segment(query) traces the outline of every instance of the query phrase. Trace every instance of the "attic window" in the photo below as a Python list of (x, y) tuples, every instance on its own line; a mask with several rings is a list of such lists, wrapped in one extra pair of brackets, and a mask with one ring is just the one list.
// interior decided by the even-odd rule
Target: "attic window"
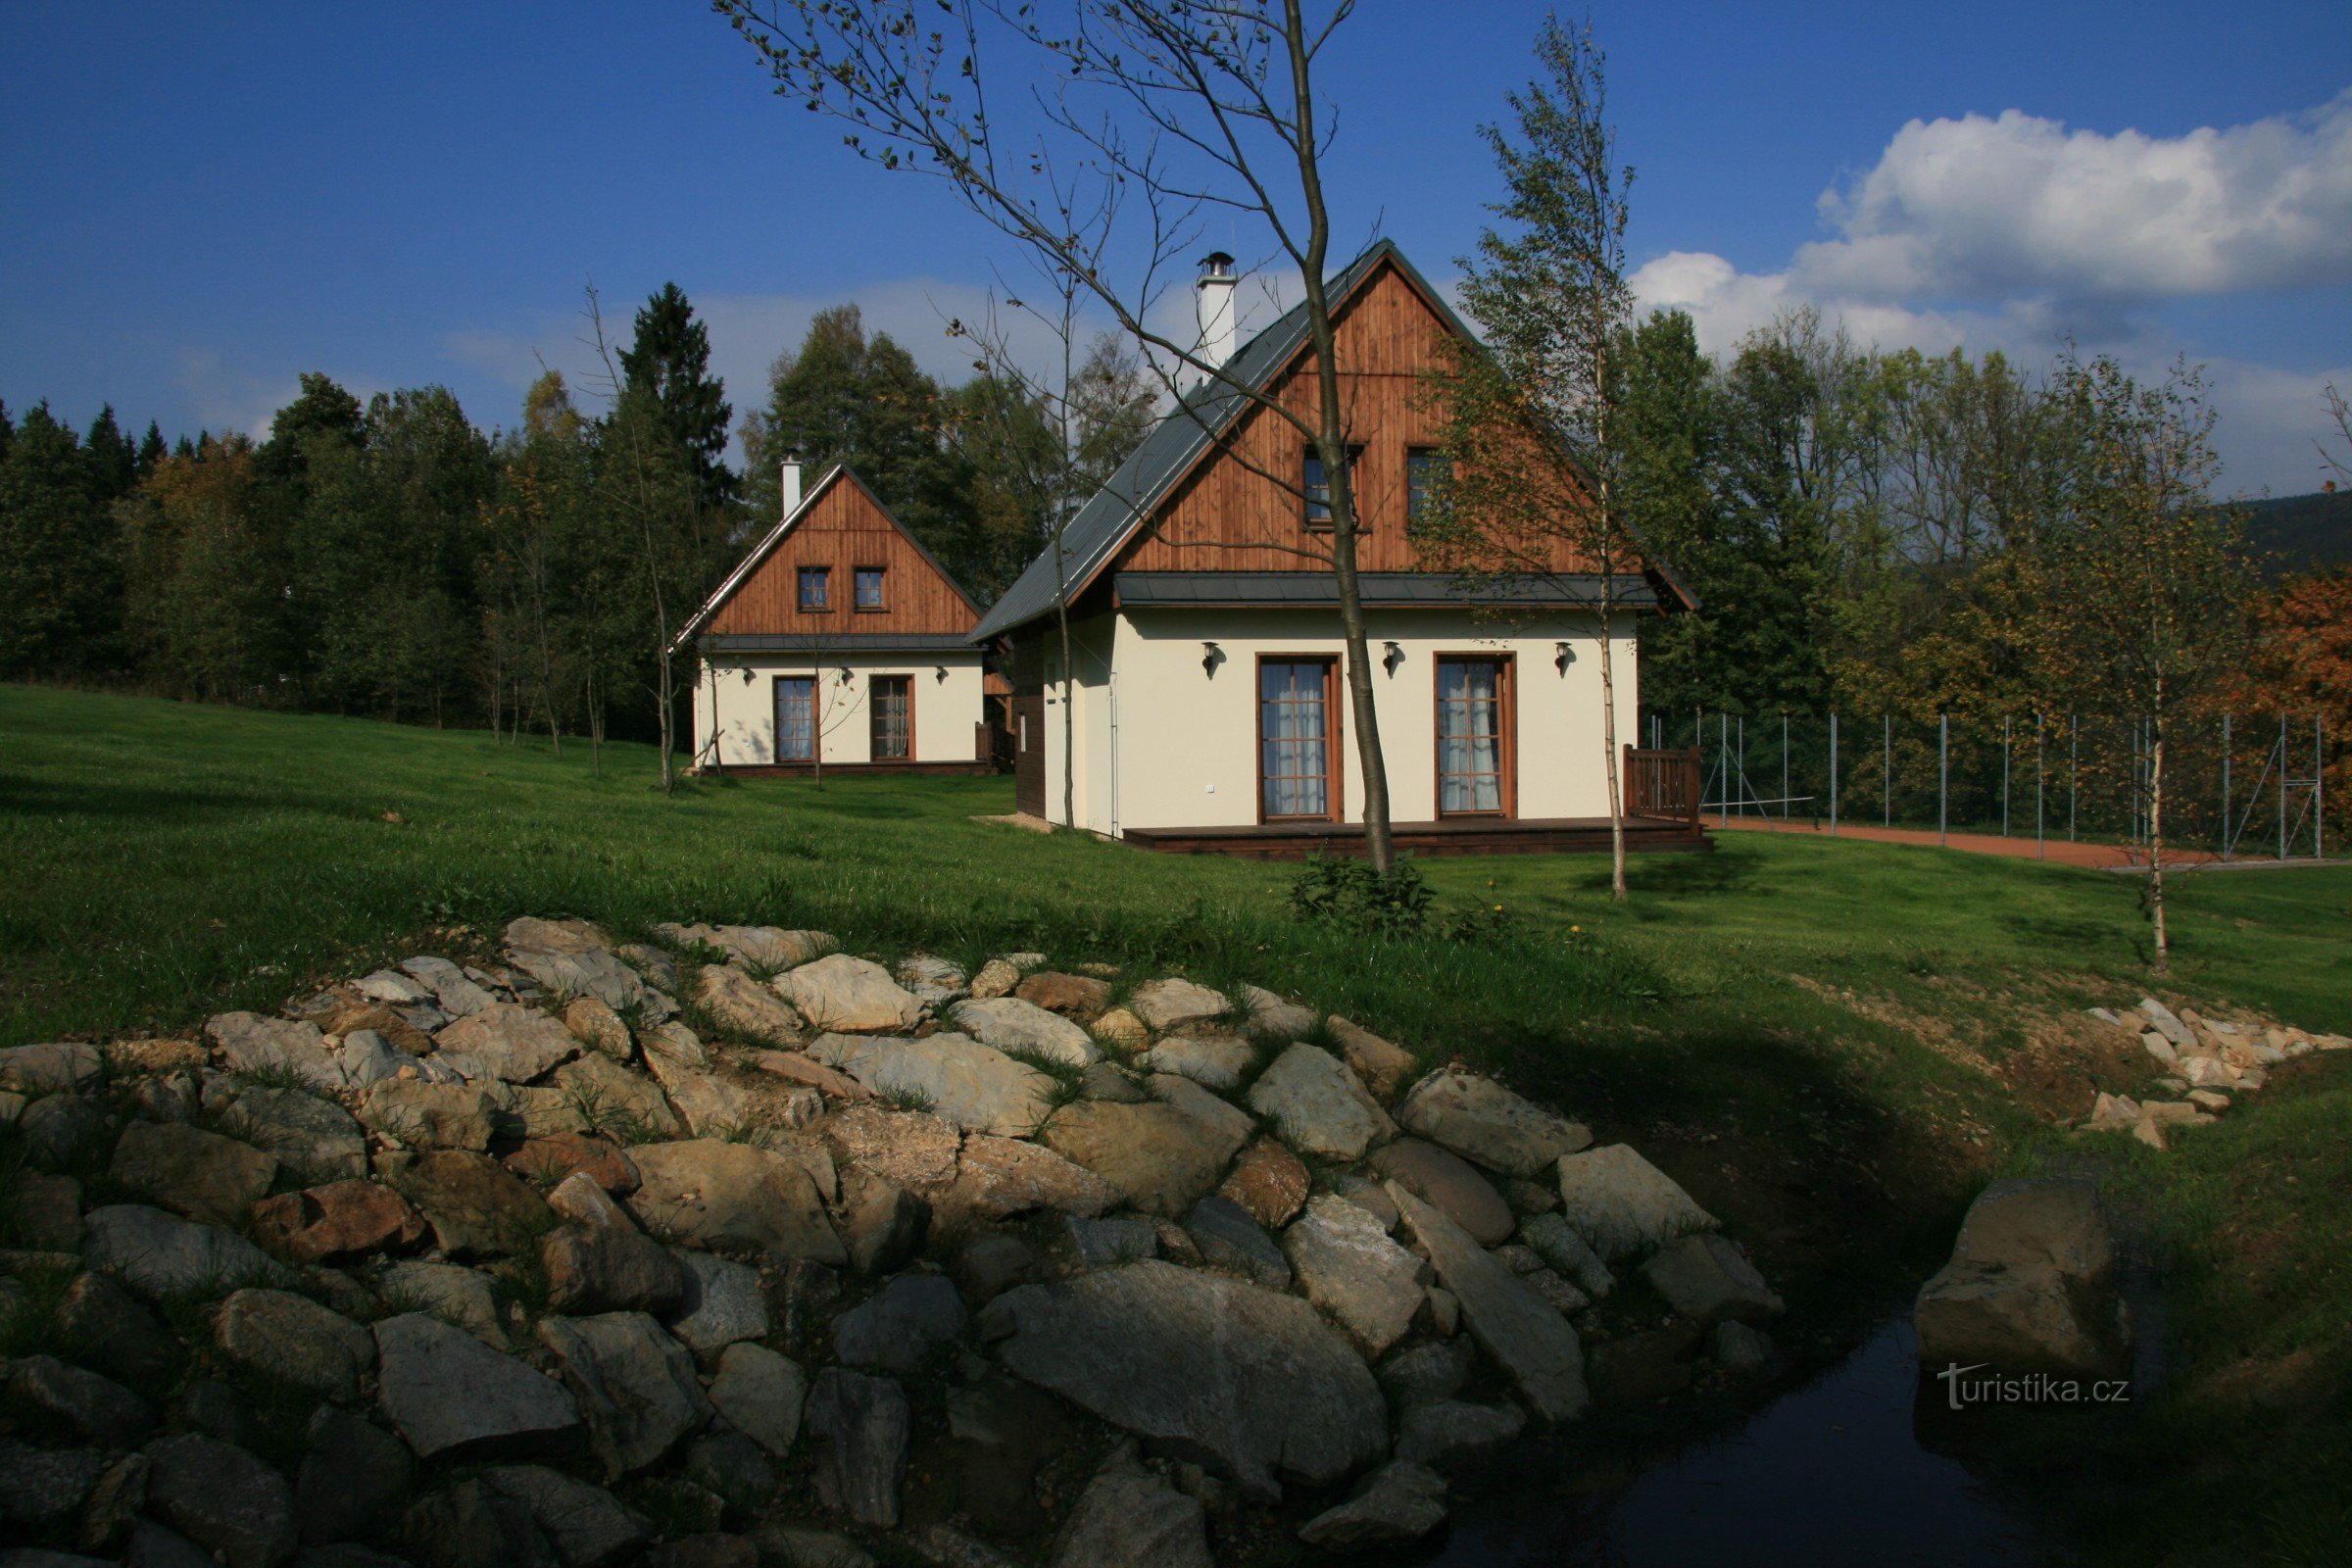
[(859, 612), (881, 612), (886, 609), (885, 592), (885, 568), (878, 566), (861, 566), (855, 569), (855, 609)]
[(803, 566), (798, 569), (798, 602), (800, 610), (806, 612), (824, 612), (830, 611), (829, 590), (829, 568), (822, 566)]
[[(1327, 530), (1334, 526), (1331, 509), (1329, 481), (1321, 456), (1310, 447), (1303, 456), (1302, 488), (1304, 492), (1304, 525), (1310, 529)], [(1348, 476), (1352, 495), (1362, 446), (1349, 446), (1348, 451)], [(1357, 523), (1361, 532), (1361, 508), (1357, 507)]]

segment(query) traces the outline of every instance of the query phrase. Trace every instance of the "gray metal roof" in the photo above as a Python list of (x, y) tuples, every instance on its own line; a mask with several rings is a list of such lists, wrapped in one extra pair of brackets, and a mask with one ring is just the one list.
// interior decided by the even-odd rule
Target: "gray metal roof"
[(697, 640), (697, 648), (709, 653), (814, 652), (847, 654), (895, 651), (972, 652), (972, 641), (961, 633), (864, 633), (827, 636), (810, 634), (747, 634), (706, 635)]
[[(1229, 572), (1122, 571), (1113, 575), (1113, 587), (1123, 608), (1336, 606), (1339, 602), (1336, 576), (1320, 571)], [(1602, 581), (1599, 575), (1531, 577), (1507, 588), (1498, 585), (1465, 594), (1459, 581), (1446, 574), (1418, 572), (1363, 572), (1358, 579), (1361, 602), (1367, 609), (1478, 605), (1503, 607), (1592, 606), (1602, 602)], [(1659, 601), (1653, 584), (1639, 574), (1620, 574), (1613, 579), (1613, 603), (1640, 609), (1655, 608)]]
[[(1180, 408), (1160, 421), (1108, 482), (1065, 527), (1060, 543), (1060, 588), (1073, 592), (1083, 588), (1212, 442), (1226, 433), (1252, 403), (1246, 394), (1225, 382), (1213, 379), (1187, 396)], [(971, 636), (974, 642), (993, 638), (1053, 611), (1059, 597), (1054, 547), (1050, 544), (986, 614)], [(1253, 389), (1262, 389), (1307, 341), (1306, 308), (1302, 301), (1239, 350), (1228, 364), (1234, 377)], [(1380, 239), (1331, 278), (1328, 293), (1335, 310), (1384, 261), (1393, 261), (1465, 337), (1470, 333), (1390, 239)]]

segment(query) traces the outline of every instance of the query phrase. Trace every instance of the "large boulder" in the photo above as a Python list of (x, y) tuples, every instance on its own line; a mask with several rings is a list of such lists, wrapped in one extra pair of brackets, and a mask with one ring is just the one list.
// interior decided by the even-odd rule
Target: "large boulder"
[(668, 1328), (707, 1365), (735, 1343), (765, 1338), (770, 1321), (758, 1271), (745, 1264), (705, 1251), (679, 1250), (673, 1254), (678, 1264), (683, 1291), (677, 1313), (668, 1320)]
[(380, 1299), (389, 1310), (422, 1312), (466, 1331), (496, 1350), (509, 1348), (497, 1294), (489, 1276), (478, 1270), (454, 1263), (420, 1260), (401, 1260), (388, 1264), (374, 1283)]
[(335, 1400), (352, 1400), (375, 1361), (375, 1345), (368, 1331), (325, 1306), (290, 1292), (249, 1288), (232, 1293), (219, 1307), (214, 1328), (221, 1350), (231, 1359), (266, 1376), (307, 1389)]
[(310, 1088), (331, 1090), (344, 1086), (344, 1077), (334, 1058), (327, 1053), (322, 1033), (315, 1023), (274, 1018), (247, 1011), (234, 1011), (211, 1018), (205, 1032), (220, 1052), (224, 1065), (231, 1073), (277, 1081), (289, 1076)]
[(696, 1376), (691, 1353), (645, 1312), (624, 1311), (578, 1318), (551, 1316), (539, 1322), (540, 1339), (562, 1363), (564, 1375), (588, 1425), (591, 1445), (612, 1481), (655, 1465), (709, 1420), (712, 1409)]
[(412, 1455), (398, 1439), (375, 1424), (344, 1411), (322, 1408), (311, 1420), (305, 1434), (306, 1447), (295, 1480), (295, 1515), (299, 1533), (306, 1544), (362, 1540), (377, 1533), (409, 1490), (415, 1467)]
[(1023, 1138), (1033, 1133), (1048, 1111), (1053, 1081), (1044, 1073), (963, 1034), (944, 1033), (918, 1039), (824, 1034), (809, 1045), (807, 1054), (825, 1065), (837, 1068), (882, 1098), (910, 1100), (965, 1131)]
[(244, 1449), (203, 1435), (184, 1433), (157, 1440), (149, 1448), (148, 1506), (185, 1536), (219, 1554), (229, 1568), (275, 1568), (295, 1551), (297, 1541), (291, 1487), (272, 1467)]
[(883, 1031), (912, 1028), (922, 1017), (923, 1002), (900, 986), (879, 963), (835, 953), (780, 974), (771, 983), (816, 1029), (828, 1031)]
[(1386, 1186), (1410, 1233), (1426, 1252), (1444, 1287), (1457, 1298), (1464, 1324), (1488, 1355), (1508, 1375), (1532, 1410), (1544, 1420), (1563, 1421), (1579, 1415), (1590, 1402), (1584, 1375), (1582, 1348), (1575, 1329), (1544, 1298), (1448, 1218), (1396, 1182)]
[(1405, 1137), (1377, 1151), (1369, 1163), (1377, 1175), (1397, 1182), (1446, 1214), (1483, 1246), (1494, 1247), (1508, 1241), (1518, 1224), (1508, 1204), (1485, 1176), (1448, 1151), (1418, 1139)]
[(1246, 1099), (1250, 1109), (1271, 1120), (1282, 1139), (1302, 1155), (1345, 1163), (1360, 1158), (1372, 1145), (1395, 1136), (1397, 1127), (1345, 1064), (1317, 1047), (1300, 1043), (1290, 1046), (1252, 1084)]
[(124, 1130), (113, 1153), (111, 1173), (118, 1183), (200, 1223), (231, 1227), (244, 1225), (253, 1204), (267, 1195), (279, 1167), (275, 1157), (236, 1140), (178, 1123), (134, 1122)]
[(1922, 1288), (1915, 1309), (1920, 1360), (1931, 1371), (1940, 1364), (1986, 1365), (2006, 1374), (2043, 1373), (2089, 1378), (2115, 1376), (2127, 1365), (2130, 1337), (2128, 1313), (2115, 1294), (2116, 1253), (2094, 1184), (2085, 1178), (2063, 1177), (1994, 1182), (1972, 1203), (1948, 1263)]
[(1719, 1222), (1675, 1183), (1629, 1146), (1620, 1143), (1562, 1156), (1557, 1165), (1563, 1216), (1605, 1262), (1637, 1260), (1682, 1235), (1717, 1228)]
[(1352, 1201), (1326, 1193), (1310, 1200), (1303, 1214), (1281, 1235), (1281, 1248), (1308, 1299), (1335, 1317), (1375, 1359), (1401, 1338), (1423, 1305), (1427, 1265), (1393, 1241), (1381, 1221)]
[(1101, 1058), (1101, 1051), (1086, 1030), (1070, 1020), (1016, 997), (957, 1002), (948, 1012), (957, 1026), (989, 1047), (1016, 1055), (1047, 1060), (1082, 1068)]
[(430, 1222), (438, 1246), (451, 1257), (490, 1257), (534, 1250), (539, 1237), (554, 1224), (556, 1216), (532, 1188), (484, 1154), (455, 1151), (433, 1151), (418, 1154), (387, 1155), (384, 1164), (386, 1177)]
[(513, 1083), (530, 1083), (579, 1053), (580, 1041), (564, 1023), (545, 1013), (513, 1003), (494, 1003), (443, 1028), (436, 1036), (436, 1058), (473, 1081), (490, 1078)]
[(1124, 1194), (1109, 1179), (1049, 1148), (1018, 1140), (973, 1134), (966, 1137), (952, 1185), (933, 1198), (936, 1211), (991, 1221), (1005, 1219), (1043, 1209), (1086, 1217), (1098, 1215), (1124, 1200)]
[(655, 1230), (708, 1246), (760, 1248), (780, 1258), (807, 1258), (836, 1266), (847, 1262), (847, 1252), (825, 1215), (822, 1198), (806, 1164), (766, 1149), (715, 1140), (696, 1140), (639, 1148), (633, 1154), (642, 1184), (629, 1201), (637, 1216)]
[(244, 1284), (290, 1284), (291, 1275), (245, 1239), (223, 1229), (191, 1222), (144, 1205), (119, 1204), (92, 1209), (85, 1217), (84, 1261), (89, 1267), (114, 1271), (134, 1289), (154, 1298), (191, 1291), (222, 1295)]
[(709, 1396), (723, 1418), (780, 1458), (792, 1449), (799, 1431), (808, 1391), (808, 1378), (797, 1362), (759, 1344), (737, 1343), (720, 1353), (717, 1374), (709, 1387)]
[(340, 1104), (298, 1089), (247, 1088), (222, 1111), (222, 1130), (270, 1154), (316, 1183), (368, 1175), (368, 1168), (367, 1138), (359, 1123)]
[(1397, 1121), (1406, 1129), (1486, 1167), (1509, 1176), (1528, 1177), (1569, 1154), (1588, 1149), (1593, 1141), (1587, 1127), (1550, 1112), (1481, 1075), (1441, 1068), (1418, 1081), (1397, 1109)]
[[(623, 1311), (668, 1312), (681, 1304), (684, 1294), (683, 1270), (673, 1253), (624, 1220), (621, 1225), (568, 1223), (549, 1233), (542, 1239), (540, 1256), (548, 1287), (549, 1305), (555, 1311), (573, 1314)], [(612, 1200), (590, 1183), (586, 1186), (609, 1205)]]
[(420, 1458), (447, 1452), (464, 1457), (560, 1451), (575, 1443), (581, 1422), (575, 1399), (561, 1383), (487, 1346), (468, 1332), (422, 1312), (410, 1312), (374, 1324), (378, 1360), (378, 1398), (386, 1415)]
[(1257, 1497), (1275, 1497), (1285, 1478), (1326, 1486), (1386, 1453), (1388, 1442), (1386, 1399), (1361, 1359), (1303, 1300), (1223, 1277), (1149, 1259), (1056, 1283), (1019, 1287), (997, 1298), (981, 1314), (980, 1329), (1007, 1369), (1131, 1432), (1216, 1467)]
[(1114, 1454), (1087, 1486), (1063, 1527), (1053, 1560), (1053, 1568), (1100, 1568), (1116, 1563), (1121, 1568), (1215, 1568), (1207, 1544), (1204, 1506), (1136, 1461), (1132, 1452), (1124, 1449)]
[(1062, 1107), (1047, 1125), (1043, 1140), (1052, 1150), (1103, 1178), (1137, 1209), (1170, 1218), (1180, 1218), (1199, 1199), (1214, 1190), (1232, 1153), (1231, 1144), (1194, 1117), (1167, 1103), (1129, 1104), (1088, 1100)]

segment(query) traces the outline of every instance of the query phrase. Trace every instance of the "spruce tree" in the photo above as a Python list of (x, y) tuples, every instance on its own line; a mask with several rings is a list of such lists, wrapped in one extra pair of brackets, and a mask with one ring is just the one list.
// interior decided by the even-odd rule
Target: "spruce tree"
[(650, 394), (660, 412), (659, 423), (670, 441), (687, 454), (703, 509), (716, 515), (735, 495), (737, 478), (722, 461), (733, 408), (724, 399), (723, 380), (710, 374), (710, 343), (707, 325), (696, 318), (690, 301), (674, 282), (667, 282), (636, 313), (634, 344), (619, 354), (627, 386)]

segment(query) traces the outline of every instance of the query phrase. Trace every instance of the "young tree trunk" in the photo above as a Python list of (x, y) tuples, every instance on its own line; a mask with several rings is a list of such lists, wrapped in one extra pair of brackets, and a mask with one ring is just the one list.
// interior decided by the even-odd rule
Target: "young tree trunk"
[(2170, 974), (2170, 955), (2164, 885), (2164, 830), (2166, 739), (2162, 710), (2163, 684), (2160, 677), (2156, 686), (2158, 701), (2150, 761), (2149, 849), (2149, 871), (2148, 894), (2154, 938), (2153, 973), (2162, 977)]
[(1612, 839), (1612, 902), (1623, 903), (1628, 899), (1625, 818), (1619, 750), (1616, 737), (1611, 615), (1608, 599), (1613, 583), (1604, 572), (1602, 609), (1600, 614), (1600, 671), (1606, 781)]

